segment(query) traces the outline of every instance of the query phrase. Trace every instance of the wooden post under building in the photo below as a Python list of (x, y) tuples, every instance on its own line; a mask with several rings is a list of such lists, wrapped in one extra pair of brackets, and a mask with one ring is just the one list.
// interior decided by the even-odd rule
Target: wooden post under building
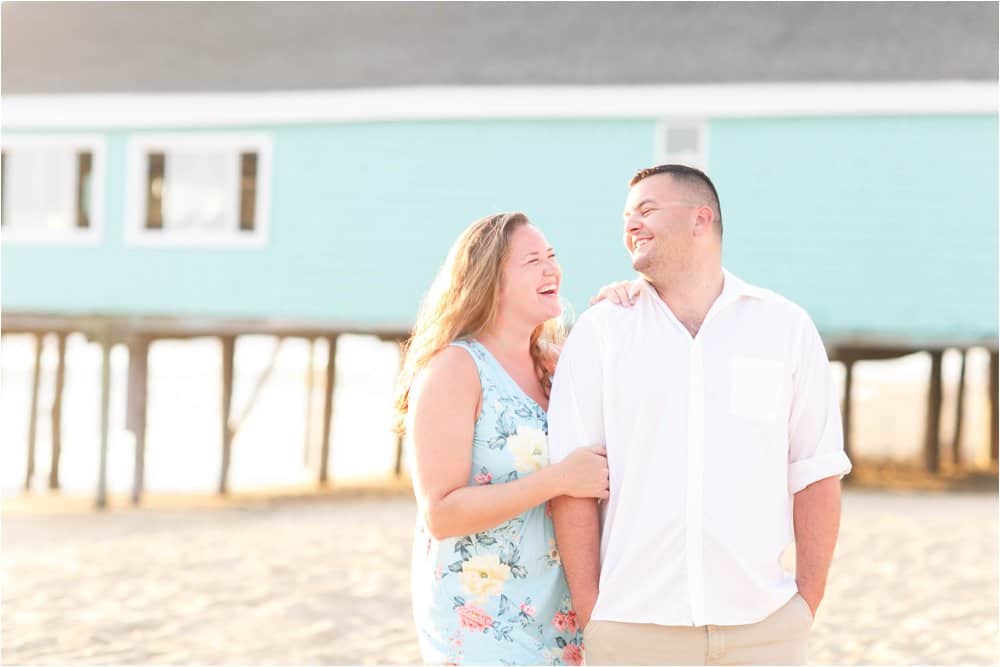
[(60, 486), (59, 470), (61, 457), (62, 407), (65, 379), (65, 365), (67, 334), (60, 331), (57, 335), (57, 361), (53, 401), (50, 415), (51, 419), (51, 451), (50, 470), (48, 484), (49, 490), (58, 490)]
[(234, 367), (235, 345), (236, 337), (232, 335), (225, 335), (220, 337), (222, 345), (222, 386), (221, 409), (222, 450), (220, 476), (218, 493), (225, 495), (228, 491), (228, 478), (231, 456), (233, 433), (229, 423), (232, 402)]
[[(404, 439), (404, 433), (398, 433), (396, 439), (395, 465), (394, 470), (396, 478), (401, 477), (402, 471), (402, 466)], [(405, 360), (405, 353), (401, 347), (399, 353), (399, 372), (401, 373)]]
[(849, 458), (851, 454), (852, 404), (853, 366), (855, 362), (853, 359), (848, 359), (844, 361), (845, 369), (845, 379), (843, 405), (842, 412), (843, 432), (844, 452)]
[(323, 424), (319, 474), (318, 480), (320, 485), (324, 486), (328, 484), (328, 471), (331, 437), (333, 398), (336, 370), (337, 335), (327, 336), (328, 344), (328, 355), (325, 378), (323, 413)]
[(27, 466), (24, 484), (24, 490), (29, 492), (34, 474), (37, 436), (38, 404), (38, 399), (41, 370), (41, 362), (44, 338), (41, 333), (33, 333), (35, 347), (34, 354), (34, 363), (31, 388), (31, 395), (28, 436)]
[(100, 336), (99, 342), (101, 346), (102, 355), (101, 372), (100, 438), (100, 446), (97, 497), (96, 505), (99, 510), (107, 507), (107, 469), (110, 402), (110, 356), (112, 344), (110, 325), (106, 325)]
[(961, 449), (962, 427), (964, 408), (965, 380), (967, 356), (967, 349), (961, 348), (959, 351), (961, 355), (961, 362), (957, 386), (956, 405), (955, 422), (952, 440), (952, 465), (957, 468), (961, 463)]
[(131, 500), (134, 505), (140, 504), (144, 486), (148, 383), (148, 361), (149, 341), (145, 336), (138, 335), (130, 338), (128, 343), (129, 351), (129, 365), (127, 389), (126, 427), (134, 436), (135, 450), (133, 483)]
[(925, 467), (928, 472), (937, 473), (940, 469), (940, 423), (942, 399), (942, 362), (943, 350), (937, 349), (930, 351), (931, 357), (931, 365), (927, 404), (924, 451), (925, 457)]
[(304, 437), (304, 452), (303, 461), (308, 468), (313, 460), (313, 435), (314, 411), (313, 407), (315, 391), (315, 380), (314, 373), (317, 342), (315, 338), (307, 339), (309, 347), (306, 374), (306, 394), (305, 398), (306, 406)]
[(990, 354), (990, 362), (989, 401), (991, 413), (990, 458), (991, 462), (997, 461), (1000, 453), (1000, 447), (998, 447), (998, 432), (1000, 432), (998, 425), (998, 391), (1000, 388), (1000, 365), (997, 350), (992, 350)]

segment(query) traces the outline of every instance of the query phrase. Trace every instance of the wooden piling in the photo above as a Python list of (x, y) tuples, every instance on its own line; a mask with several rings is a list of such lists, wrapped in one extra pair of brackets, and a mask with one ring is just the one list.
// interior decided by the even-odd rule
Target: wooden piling
[(998, 373), (999, 360), (997, 350), (992, 350), (990, 356), (990, 380), (989, 385), (991, 417), (991, 434), (990, 457), (991, 462), (998, 461), (1000, 450), (998, 446), (998, 420), (998, 387), (1000, 384), (1000, 373)]
[(942, 399), (942, 363), (943, 349), (930, 350), (931, 358), (931, 366), (927, 399), (924, 452), (926, 470), (931, 473), (937, 473), (940, 469), (940, 422)]
[(222, 348), (222, 385), (221, 408), (222, 454), (219, 486), (218, 493), (224, 496), (228, 491), (228, 478), (231, 456), (233, 432), (229, 424), (232, 400), (234, 368), (235, 345), (236, 337), (232, 335), (225, 335), (220, 337)]
[(127, 394), (126, 427), (134, 436), (135, 449), (133, 483), (131, 500), (133, 505), (138, 505), (141, 501), (144, 483), (148, 382), (148, 362), (149, 340), (143, 336), (134, 336), (129, 341), (129, 364)]
[(959, 351), (961, 358), (961, 362), (957, 386), (956, 403), (955, 422), (952, 440), (952, 464), (956, 467), (960, 466), (961, 462), (961, 446), (964, 406), (965, 382), (967, 358), (967, 350), (962, 347)]
[(306, 373), (306, 395), (305, 400), (306, 404), (304, 438), (304, 451), (303, 462), (307, 467), (313, 462), (313, 433), (314, 411), (313, 407), (315, 390), (315, 379), (314, 375), (317, 340), (308, 338), (309, 350)]
[(852, 446), (851, 430), (852, 414), (852, 395), (853, 373), (853, 366), (855, 362), (853, 359), (847, 359), (844, 363), (846, 371), (842, 412), (842, 422), (844, 449), (845, 454), (850, 458)]
[[(399, 433), (396, 437), (396, 441), (395, 464), (394, 471), (397, 478), (401, 476), (402, 472), (403, 448), (404, 442), (404, 433)], [(402, 369), (403, 365), (405, 362), (405, 354), (401, 347), (399, 353), (398, 369), (397, 378)]]
[(100, 343), (102, 352), (101, 373), (100, 437), (100, 449), (96, 506), (99, 510), (107, 507), (107, 470), (108, 448), (110, 403), (110, 356), (112, 344), (109, 326), (101, 334)]
[(31, 388), (31, 398), (29, 416), (27, 463), (24, 485), (24, 491), (30, 491), (32, 480), (34, 476), (36, 451), (38, 411), (38, 399), (41, 370), (41, 361), (44, 339), (42, 333), (33, 333), (35, 347), (34, 354), (34, 363)]
[(328, 485), (328, 470), (331, 436), (332, 412), (332, 401), (335, 381), (336, 367), (337, 335), (327, 336), (328, 344), (328, 356), (326, 368), (324, 392), (322, 444), (321, 450), (319, 476), (318, 480), (320, 486)]
[(402, 434), (397, 434), (396, 441), (396, 452), (394, 472), (397, 478), (402, 475), (402, 470), (403, 448), (404, 438)]
[(60, 486), (59, 472), (61, 456), (62, 407), (65, 379), (65, 363), (67, 334), (60, 331), (57, 335), (57, 361), (53, 401), (50, 414), (51, 422), (51, 456), (48, 486), (50, 490), (58, 490)]

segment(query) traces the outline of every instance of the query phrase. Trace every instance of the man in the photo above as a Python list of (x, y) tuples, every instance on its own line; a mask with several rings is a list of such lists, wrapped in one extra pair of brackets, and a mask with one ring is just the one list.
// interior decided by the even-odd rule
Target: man
[[(595, 500), (560, 498), (552, 502), (557, 541), (590, 664), (805, 664), (807, 636), (823, 594), (839, 526), (840, 480), (852, 467), (843, 450), (839, 405), (823, 344), (812, 321), (802, 309), (774, 293), (746, 283), (722, 268), (722, 216), (716, 188), (702, 171), (679, 165), (665, 165), (640, 171), (632, 178), (625, 208), (625, 245), (641, 278), (632, 309), (603, 302), (583, 313), (567, 340), (556, 371), (549, 412), (550, 456), (557, 462), (578, 446), (605, 443), (611, 476), (610, 497), (600, 510)], [(785, 573), (778, 558), (795, 537), (796, 574)]]

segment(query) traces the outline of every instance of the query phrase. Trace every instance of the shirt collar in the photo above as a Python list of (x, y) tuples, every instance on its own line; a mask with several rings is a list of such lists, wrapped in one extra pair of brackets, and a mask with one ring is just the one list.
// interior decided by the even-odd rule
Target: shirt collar
[[(723, 290), (718, 299), (721, 302), (746, 297), (758, 299), (763, 299), (765, 295), (765, 291), (761, 288), (757, 287), (746, 282), (723, 268), (724, 280)], [(645, 279), (640, 277), (640, 285), (644, 289), (656, 300), (660, 300), (658, 295), (652, 285)]]
[(724, 280), (723, 291), (719, 298), (734, 299), (744, 297), (763, 299), (765, 295), (764, 290), (748, 283), (731, 273), (727, 270), (723, 268)]

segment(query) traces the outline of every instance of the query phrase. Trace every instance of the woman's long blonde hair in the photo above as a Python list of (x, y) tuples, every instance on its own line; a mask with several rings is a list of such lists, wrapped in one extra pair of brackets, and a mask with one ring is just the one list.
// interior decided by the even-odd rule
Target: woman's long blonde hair
[[(412, 334), (404, 347), (404, 360), (397, 384), (395, 403), (396, 416), (394, 430), (402, 435), (409, 404), (409, 394), (415, 377), (429, 362), (433, 356), (456, 340), (476, 337), (494, 321), (498, 314), (501, 276), (503, 264), (509, 253), (511, 235), (517, 227), (531, 223), (524, 213), (514, 212), (487, 216), (472, 223), (456, 240), (420, 308)], [(530, 339), (530, 353), (546, 396), (550, 389), (551, 356), (550, 345), (558, 345), (563, 339), (562, 318), (555, 318), (541, 324), (533, 330)]]

